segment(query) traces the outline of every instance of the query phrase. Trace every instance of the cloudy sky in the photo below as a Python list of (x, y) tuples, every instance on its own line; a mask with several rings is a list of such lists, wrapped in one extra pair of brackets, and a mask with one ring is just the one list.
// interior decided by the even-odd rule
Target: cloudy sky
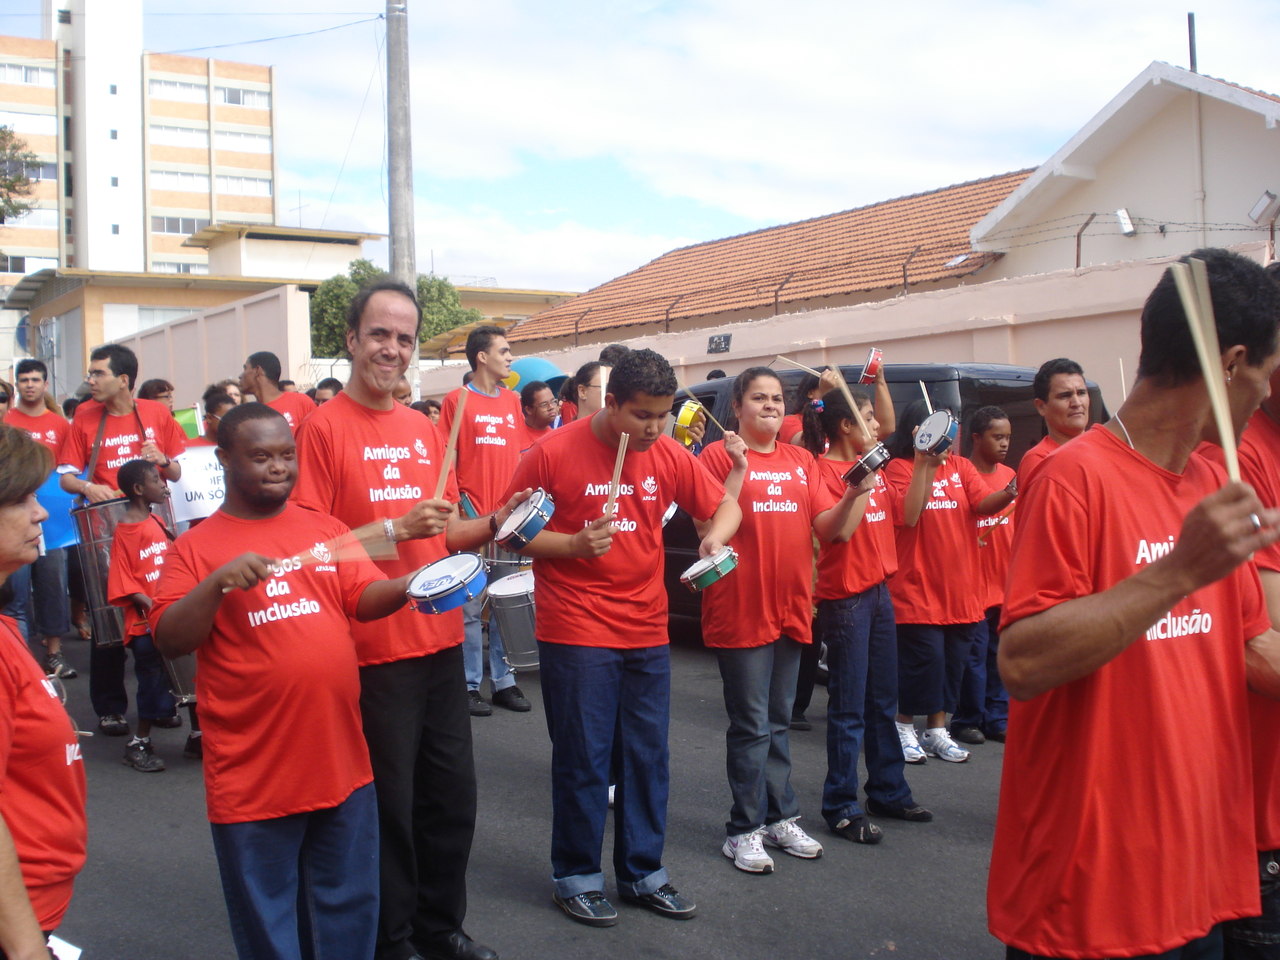
[[(1187, 66), (1186, 7), (1161, 0), (972, 0), (958, 4), (901, 4), (850, 0), (456, 0), (449, 4), (409, 0), (418, 265), (465, 283), (566, 290), (585, 290), (679, 246), (1040, 164), (1154, 59)], [(386, 233), (384, 25), (377, 0), (144, 0), (146, 48), (275, 65), (278, 91), (281, 220), (289, 224)], [(1280, 92), (1280, 5), (1272, 0), (1222, 0), (1196, 11), (1200, 71), (1270, 92)], [(0, 34), (40, 35), (39, 0), (6, 0)], [(385, 243), (370, 252), (385, 263)]]

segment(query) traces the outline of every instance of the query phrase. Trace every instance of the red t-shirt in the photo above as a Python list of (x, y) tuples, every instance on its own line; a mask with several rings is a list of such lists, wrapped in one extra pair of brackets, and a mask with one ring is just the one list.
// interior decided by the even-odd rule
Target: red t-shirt
[(108, 602), (121, 607), (124, 613), (126, 643), (129, 638), (147, 633), (150, 629), (146, 617), (138, 612), (138, 608), (131, 598), (135, 594), (142, 594), (154, 599), (165, 561), (171, 542), (159, 518), (153, 514), (139, 522), (121, 522), (117, 524), (111, 549), (108, 582)]
[[(662, 517), (673, 500), (699, 521), (710, 518), (723, 498), (725, 490), (682, 445), (664, 435), (647, 451), (627, 451), (614, 510), (616, 528), (609, 551), (601, 557), (586, 559), (534, 559), (537, 588), (536, 638), (547, 642), (613, 648), (640, 648), (666, 644), (667, 601), (663, 578)], [(521, 489), (542, 487), (551, 496), (556, 508), (545, 529), (570, 535), (604, 514), (617, 452), (595, 436), (589, 417), (556, 430), (525, 453), (504, 498)]]
[[(397, 402), (389, 410), (374, 410), (361, 405), (343, 392), (324, 404), (304, 422), (297, 435), (299, 477), (292, 496), (299, 504), (335, 517), (354, 529), (376, 520), (401, 517), (418, 502), (433, 496), (444, 457), (442, 437), (430, 419)], [(407, 607), (384, 619), (350, 625), (362, 666), (427, 655), (462, 643), (462, 609), (427, 616)], [(447, 556), (444, 534), (427, 539), (399, 542), (396, 557), (374, 561), (386, 578), (396, 578)], [(452, 470), (443, 496), (456, 503), (458, 493)]]
[(532, 428), (525, 424), (523, 425), (523, 436), (519, 444), (521, 454), (535, 443), (551, 433), (554, 428), (550, 427), (539, 429)]
[(292, 432), (296, 436), (297, 431), (303, 421), (319, 407), (306, 393), (295, 392), (283, 392), (274, 400), (266, 404), (284, 416)]
[(360, 719), (358, 663), (349, 625), (364, 590), (381, 575), (365, 556), (333, 557), (326, 543), (348, 530), (341, 522), (288, 503), (281, 515), (265, 520), (240, 520), (220, 510), (177, 540), (166, 564), (150, 619), (157, 624), (164, 612), (218, 568), (249, 550), (282, 559), (303, 553), (307, 560), (246, 591), (236, 589), (224, 595), (207, 639), (197, 650), (196, 690), (204, 739), (204, 770), (209, 821), (219, 824), (271, 819), (336, 806), (373, 779)]
[(913, 472), (913, 459), (893, 458), (882, 472), (889, 490), (899, 570), (889, 582), (897, 623), (946, 625), (976, 623), (984, 617), (983, 593), (977, 577), (978, 551), (974, 529), (977, 508), (989, 493), (971, 462), (962, 456), (950, 456), (936, 471), (916, 525), (910, 528), (903, 523), (904, 499)]
[[(1012, 701), (988, 891), (989, 926), (996, 938), (1030, 953), (1067, 958), (1159, 954), (1204, 934), (1217, 922), (1259, 914), (1259, 897), (1253, 823), (1247, 811), (1253, 781), (1244, 745), (1250, 740), (1243, 644), (1270, 626), (1256, 573), (1246, 564), (1224, 579), (1185, 598), (1118, 656), (1092, 673), (1026, 701)], [(1104, 592), (1169, 551), (1189, 510), (1224, 483), (1222, 470), (1193, 454), (1181, 476), (1161, 469), (1097, 426), (1045, 463), (1019, 507), (1002, 628), (1065, 601)], [(1187, 736), (1188, 709), (1196, 716), (1194, 736)]]
[(494, 398), (468, 388), (460, 388), (447, 395), (443, 402), (439, 429), (444, 437), (449, 435), (461, 392), (466, 389), (468, 394), (456, 444), (456, 474), (460, 491), (468, 496), (479, 515), (490, 513), (502, 505), (501, 494), (509, 485), (525, 443), (525, 428), (519, 394), (501, 387)]
[(26, 890), (41, 930), (56, 929), (69, 906), (74, 880), (85, 862), (87, 845), (86, 786), (83, 761), (74, 725), (61, 703), (55, 686), (46, 680), (12, 619), (0, 616), (0, 811), (12, 836)]
[[(142, 443), (146, 440), (154, 441), (163, 454), (172, 460), (186, 449), (186, 436), (166, 405), (156, 401), (135, 399), (136, 411), (120, 416), (108, 415), (98, 460), (91, 482), (117, 488), (116, 476), (120, 467), (131, 460), (140, 458)], [(105, 408), (97, 401), (89, 400), (78, 406), (60, 456), (60, 465), (69, 465), (80, 471), (86, 469), (91, 459), (93, 446)], [(138, 426), (140, 418), (145, 436), (140, 436)]]
[(561, 401), (560, 410), (561, 426), (565, 426), (577, 420), (578, 416), (578, 405), (572, 401)]
[(1046, 458), (1063, 446), (1047, 434), (1041, 441), (1027, 451), (1020, 460), (1017, 472), (1020, 491), (1024, 491), (1029, 485), (1032, 477)]
[[(871, 588), (893, 576), (898, 568), (889, 493), (882, 473), (878, 473), (875, 488), (869, 493), (864, 515), (847, 543), (821, 543), (818, 564), (818, 579), (815, 596), (818, 601), (847, 598)], [(831, 496), (839, 498), (846, 487), (843, 477), (855, 463), (825, 458), (818, 459), (820, 475)]]
[[(748, 468), (737, 500), (744, 517), (731, 543), (739, 556), (738, 567), (723, 579), (705, 588), (702, 599), (702, 635), (708, 647), (746, 648), (767, 645), (784, 635), (802, 644), (812, 641), (813, 565), (805, 559), (813, 557), (813, 519), (836, 503), (819, 476), (819, 467), (806, 449), (780, 441), (769, 454), (747, 449)], [(732, 470), (732, 461), (721, 440), (706, 446), (698, 460), (717, 479), (723, 481)]]
[[(984, 610), (1001, 605), (1003, 601), (1014, 525), (1014, 514), (1006, 512), (1007, 508), (993, 515), (976, 517), (976, 537), (978, 537), (979, 583), (986, 588), (982, 603)], [(990, 475), (974, 470), (990, 494), (1004, 490), (1015, 477), (1015, 470), (999, 462)]]
[(800, 439), (798, 435), (802, 433), (803, 427), (802, 415), (797, 413), (784, 416), (778, 436), (779, 440), (789, 443), (793, 443), (793, 437), (796, 445), (800, 445)]
[(14, 407), (3, 417), (3, 422), (18, 429), (27, 430), (32, 438), (42, 443), (52, 452), (55, 465), (59, 462), (62, 444), (70, 428), (70, 422), (49, 410), (36, 417), (31, 417)]

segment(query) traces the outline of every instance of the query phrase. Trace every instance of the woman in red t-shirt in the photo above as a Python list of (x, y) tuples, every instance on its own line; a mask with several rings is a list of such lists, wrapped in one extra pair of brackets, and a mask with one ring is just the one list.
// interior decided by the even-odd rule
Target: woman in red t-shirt
[[(946, 714), (955, 709), (962, 673), (979, 630), (983, 628), (984, 590), (977, 576), (979, 561), (975, 530), (976, 516), (997, 513), (1014, 499), (1011, 489), (990, 493), (970, 461), (955, 454), (930, 455), (914, 449), (914, 433), (929, 413), (924, 401), (914, 401), (905, 409), (897, 430), (886, 445), (893, 457), (883, 472), (891, 494), (899, 572), (889, 582), (896, 616), (899, 653), (899, 696), (898, 733), (907, 763), (923, 763), (929, 755), (951, 762), (965, 762), (970, 753), (954, 742), (946, 725)], [(926, 715), (926, 731), (918, 740), (913, 717)]]
[[(69, 904), (74, 880), (84, 863), (86, 850), (85, 787), (83, 764), (74, 725), (60, 702), (58, 678), (45, 678), (12, 619), (0, 617), (0, 953), (12, 958), (46, 956), (45, 935), (59, 924)], [(40, 523), (49, 516), (34, 496), (54, 467), (48, 450), (22, 430), (0, 425), (0, 586), (20, 567), (36, 561), (40, 537)]]
[(774, 371), (757, 366), (741, 373), (732, 387), (733, 410), (740, 430), (704, 448), (699, 460), (737, 499), (744, 517), (732, 542), (740, 557), (737, 569), (704, 590), (702, 612), (703, 641), (717, 651), (729, 721), (727, 736), (727, 771), (733, 802), (722, 851), (742, 871), (770, 873), (774, 864), (764, 849), (765, 843), (802, 858), (820, 857), (823, 847), (796, 824), (800, 809), (790, 782), (789, 728), (802, 646), (811, 643), (812, 588), (811, 539), (813, 530), (823, 539), (847, 538), (852, 526), (855, 491), (833, 497), (818, 480), (817, 464), (808, 450), (778, 441), (784, 406), (783, 388)]

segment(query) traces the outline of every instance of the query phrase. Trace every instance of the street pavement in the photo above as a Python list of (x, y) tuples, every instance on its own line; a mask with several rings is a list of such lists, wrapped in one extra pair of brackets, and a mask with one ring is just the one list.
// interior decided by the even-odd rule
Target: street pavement
[[(987, 960), (1003, 956), (1003, 949), (986, 931), (984, 895), (1003, 745), (975, 746), (970, 762), (957, 765), (934, 760), (907, 771), (916, 799), (936, 813), (929, 825), (880, 820), (886, 837), (878, 847), (859, 846), (828, 833), (820, 817), (821, 786), (825, 773), (825, 692), (820, 686), (808, 713), (815, 729), (791, 734), (794, 779), (806, 827), (826, 848), (823, 858), (807, 862), (773, 851), (777, 869), (769, 876), (738, 872), (720, 852), (729, 800), (724, 771), (724, 715), (719, 674), (712, 653), (687, 643), (674, 645), (671, 737), (672, 783), (665, 861), (675, 885), (700, 905), (697, 918), (679, 923), (621, 903), (619, 924), (600, 930), (573, 923), (552, 904), (549, 871), (550, 753), (536, 672), (521, 673), (520, 686), (535, 705), (531, 714), (502, 711), (473, 721), (480, 804), (469, 876), (468, 933), (498, 950), (504, 960), (596, 960), (601, 957), (747, 960), (889, 958), (896, 960)], [(205, 813), (200, 764), (180, 756), (188, 730), (156, 730), (156, 749), (169, 766), (163, 774), (139, 774), (121, 763), (125, 739), (98, 735), (82, 740), (89, 786), (89, 857), (59, 936), (84, 949), (84, 960), (217, 960), (234, 957)], [(68, 707), (83, 730), (97, 728), (88, 700), (88, 645), (69, 640), (64, 648), (81, 677), (67, 682)], [(615, 895), (611, 868), (606, 865), (607, 893)]]

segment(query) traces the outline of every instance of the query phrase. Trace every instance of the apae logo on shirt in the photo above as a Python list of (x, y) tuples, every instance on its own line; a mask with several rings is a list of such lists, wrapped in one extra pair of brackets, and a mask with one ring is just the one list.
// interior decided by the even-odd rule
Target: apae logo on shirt
[(646, 494), (642, 499), (645, 501), (652, 501), (657, 499), (656, 494), (658, 489), (658, 485), (654, 476), (650, 475), (641, 483), (641, 487)]

